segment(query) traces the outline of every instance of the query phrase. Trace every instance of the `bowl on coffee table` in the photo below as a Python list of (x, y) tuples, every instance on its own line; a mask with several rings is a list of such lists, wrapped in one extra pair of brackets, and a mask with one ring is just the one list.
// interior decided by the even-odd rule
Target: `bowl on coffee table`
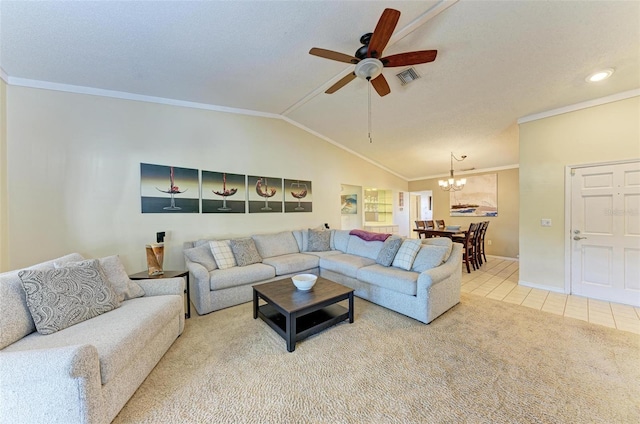
[(298, 290), (303, 291), (310, 291), (314, 284), (315, 284), (318, 277), (313, 274), (301, 274), (291, 277), (294, 284)]

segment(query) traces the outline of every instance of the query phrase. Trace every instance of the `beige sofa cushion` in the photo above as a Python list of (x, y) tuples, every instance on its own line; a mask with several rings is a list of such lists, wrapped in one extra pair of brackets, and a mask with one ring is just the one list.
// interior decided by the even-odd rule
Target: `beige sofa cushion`
[(276, 275), (285, 275), (317, 268), (319, 263), (319, 257), (313, 255), (302, 253), (294, 253), (292, 254), (284, 255), (268, 258), (263, 260), (264, 264), (274, 267), (276, 271)]
[[(33, 333), (5, 348), (4, 352), (12, 352), (88, 344), (96, 347), (99, 354), (101, 381), (103, 385), (110, 381), (130, 363), (135, 361), (138, 356), (145, 355), (145, 347), (159, 332), (164, 330), (170, 323), (183, 309), (183, 297), (176, 295), (168, 295), (137, 298), (123, 302), (119, 308), (50, 335), (44, 336), (38, 333)], [(176, 333), (178, 330), (176, 322)]]
[(272, 234), (260, 234), (251, 236), (255, 242), (258, 252), (263, 259), (293, 253), (299, 253), (298, 244), (291, 230)]

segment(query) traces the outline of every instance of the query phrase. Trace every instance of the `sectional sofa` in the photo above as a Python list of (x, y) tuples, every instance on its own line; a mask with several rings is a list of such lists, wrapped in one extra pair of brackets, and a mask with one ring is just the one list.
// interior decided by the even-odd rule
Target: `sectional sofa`
[(415, 240), (358, 231), (335, 230), (323, 231), (308, 229), (256, 235), (240, 239), (228, 240), (201, 239), (184, 243), (184, 252), (186, 265), (191, 274), (190, 282), (191, 298), (198, 313), (203, 314), (252, 300), (252, 285), (286, 278), (301, 273), (312, 273), (353, 288), (355, 295), (427, 324), (460, 302), (462, 246), (446, 238)]
[[(20, 270), (0, 274), (0, 423), (110, 423), (184, 329), (183, 278), (130, 281), (117, 256), (88, 261), (76, 253)], [(80, 306), (64, 307), (72, 301), (59, 294), (74, 291), (70, 286), (80, 287), (83, 299), (97, 302), (86, 320), (75, 323), (80, 317)], [(57, 318), (52, 309), (66, 310), (70, 313)], [(78, 282), (95, 279), (88, 288)], [(57, 295), (52, 291), (41, 291), (60, 285)]]

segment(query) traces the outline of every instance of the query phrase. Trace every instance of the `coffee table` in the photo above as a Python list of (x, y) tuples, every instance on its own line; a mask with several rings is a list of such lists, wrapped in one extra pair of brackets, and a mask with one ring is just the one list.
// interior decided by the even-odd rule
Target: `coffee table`
[[(314, 286), (308, 291), (302, 291), (297, 289), (290, 278), (253, 286), (253, 319), (260, 317), (263, 320), (286, 341), (288, 352), (294, 352), (296, 342), (308, 337), (340, 322), (348, 319), (350, 324), (354, 322), (354, 316), (353, 289), (341, 285), (319, 276)], [(335, 303), (348, 299), (348, 309)], [(266, 303), (259, 306), (259, 299), (263, 299)]]

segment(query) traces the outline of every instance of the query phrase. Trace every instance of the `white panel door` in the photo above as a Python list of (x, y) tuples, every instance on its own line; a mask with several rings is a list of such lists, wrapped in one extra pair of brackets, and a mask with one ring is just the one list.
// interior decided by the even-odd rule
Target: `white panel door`
[(571, 292), (578, 295), (637, 306), (640, 306), (640, 162), (617, 164), (572, 169), (571, 192)]

